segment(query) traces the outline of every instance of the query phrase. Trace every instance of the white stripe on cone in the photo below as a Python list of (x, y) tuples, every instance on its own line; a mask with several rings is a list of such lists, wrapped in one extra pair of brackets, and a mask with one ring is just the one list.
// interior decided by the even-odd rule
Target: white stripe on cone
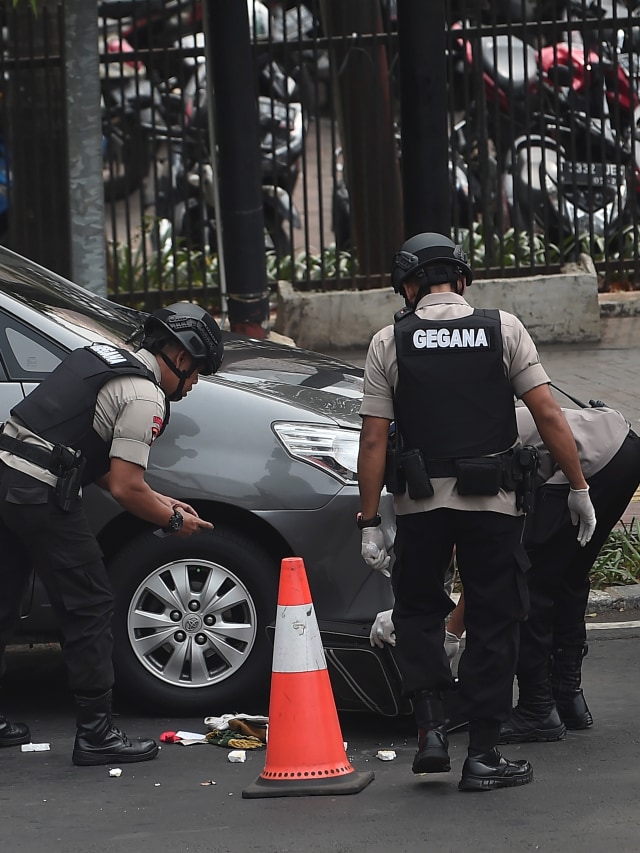
[(306, 672), (326, 669), (326, 661), (313, 605), (310, 603), (301, 605), (278, 605), (277, 612), (272, 671), (282, 673)]

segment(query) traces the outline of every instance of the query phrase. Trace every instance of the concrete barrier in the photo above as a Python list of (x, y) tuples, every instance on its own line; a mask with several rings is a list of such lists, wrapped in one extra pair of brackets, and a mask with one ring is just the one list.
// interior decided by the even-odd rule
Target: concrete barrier
[[(556, 275), (489, 280), (476, 280), (468, 293), (470, 303), (477, 308), (500, 308), (518, 316), (526, 326), (536, 343), (570, 343), (600, 340), (600, 312), (596, 271), (590, 257), (582, 255), (578, 264), (572, 264)], [(293, 339), (299, 347), (316, 350), (345, 349), (352, 347), (366, 347), (376, 331), (393, 321), (393, 315), (402, 305), (402, 300), (390, 287), (368, 290), (313, 292), (298, 291), (288, 282), (279, 282), (275, 331)]]

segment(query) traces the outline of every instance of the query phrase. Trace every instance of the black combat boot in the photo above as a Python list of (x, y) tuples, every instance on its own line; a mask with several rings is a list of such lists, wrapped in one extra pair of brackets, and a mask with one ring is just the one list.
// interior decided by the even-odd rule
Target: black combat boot
[(553, 653), (551, 663), (551, 685), (558, 712), (566, 727), (572, 730), (586, 729), (593, 725), (593, 718), (585, 700), (581, 684), (582, 661), (588, 652), (587, 644), (556, 649)]
[(531, 782), (533, 778), (533, 769), (527, 760), (520, 760), (513, 762), (504, 758), (495, 746), (487, 752), (476, 755), (469, 755), (464, 762), (461, 779), (458, 786), (460, 791), (484, 791), (499, 788), (519, 786)]
[(158, 754), (158, 746), (154, 740), (139, 738), (132, 742), (125, 734), (112, 724), (111, 709), (112, 690), (106, 692), (96, 697), (75, 696), (77, 719), (77, 731), (72, 758), (73, 763), (80, 766), (99, 765), (114, 763), (133, 763), (152, 759)]
[(519, 697), (517, 705), (513, 710), (509, 720), (502, 724), (500, 728), (499, 743), (516, 743), (542, 741), (555, 741), (564, 738), (566, 734), (566, 728), (561, 719), (554, 703), (547, 667), (543, 666), (518, 674)]
[(423, 690), (416, 693), (413, 699), (414, 711), (418, 728), (418, 749), (413, 760), (412, 771), (416, 774), (445, 772), (450, 770), (450, 760), (448, 752), (448, 738), (445, 723), (443, 699), (440, 691), (434, 690)]
[(25, 724), (19, 723), (12, 723), (5, 718), (1, 713), (0, 715), (0, 747), (6, 747), (22, 745), (30, 742), (31, 738), (30, 730)]

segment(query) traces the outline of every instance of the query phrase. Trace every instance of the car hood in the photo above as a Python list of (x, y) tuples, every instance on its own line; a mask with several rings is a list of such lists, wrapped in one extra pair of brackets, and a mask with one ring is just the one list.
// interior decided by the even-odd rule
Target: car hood
[(319, 414), (329, 417), (341, 426), (360, 429), (361, 423), (359, 412), (363, 390), (363, 373), (362, 369), (328, 356), (269, 341), (261, 341), (227, 333), (224, 337), (225, 354), (222, 366), (211, 381), (222, 382), (242, 387), (247, 390), (286, 402)]
[[(230, 384), (248, 391), (282, 401), (330, 419), (341, 426), (360, 429), (361, 421), (358, 414), (363, 390), (362, 369), (328, 356), (272, 341), (263, 341), (224, 331), (225, 356), (222, 367), (215, 376), (201, 380)], [(0, 246), (0, 301), (7, 300), (9, 312), (18, 305), (37, 312), (39, 328), (63, 346), (73, 349), (95, 340), (133, 349), (140, 342), (143, 323), (147, 315), (142, 312), (124, 307), (80, 287)]]

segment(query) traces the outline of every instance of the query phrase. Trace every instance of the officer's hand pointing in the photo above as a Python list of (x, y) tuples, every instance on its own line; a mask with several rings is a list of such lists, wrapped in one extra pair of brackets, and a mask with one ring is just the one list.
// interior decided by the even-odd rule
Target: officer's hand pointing
[(589, 487), (577, 490), (570, 488), (568, 499), (568, 506), (572, 524), (579, 524), (577, 537), (578, 541), (581, 546), (585, 546), (591, 538), (594, 532), (596, 525), (596, 518), (595, 511), (589, 496)]
[(384, 537), (383, 530), (379, 527), (369, 527), (363, 528), (361, 532), (362, 536), (361, 554), (364, 561), (373, 569), (381, 572), (385, 577), (390, 577), (390, 573), (387, 568), (390, 562), (390, 557), (387, 553)]

